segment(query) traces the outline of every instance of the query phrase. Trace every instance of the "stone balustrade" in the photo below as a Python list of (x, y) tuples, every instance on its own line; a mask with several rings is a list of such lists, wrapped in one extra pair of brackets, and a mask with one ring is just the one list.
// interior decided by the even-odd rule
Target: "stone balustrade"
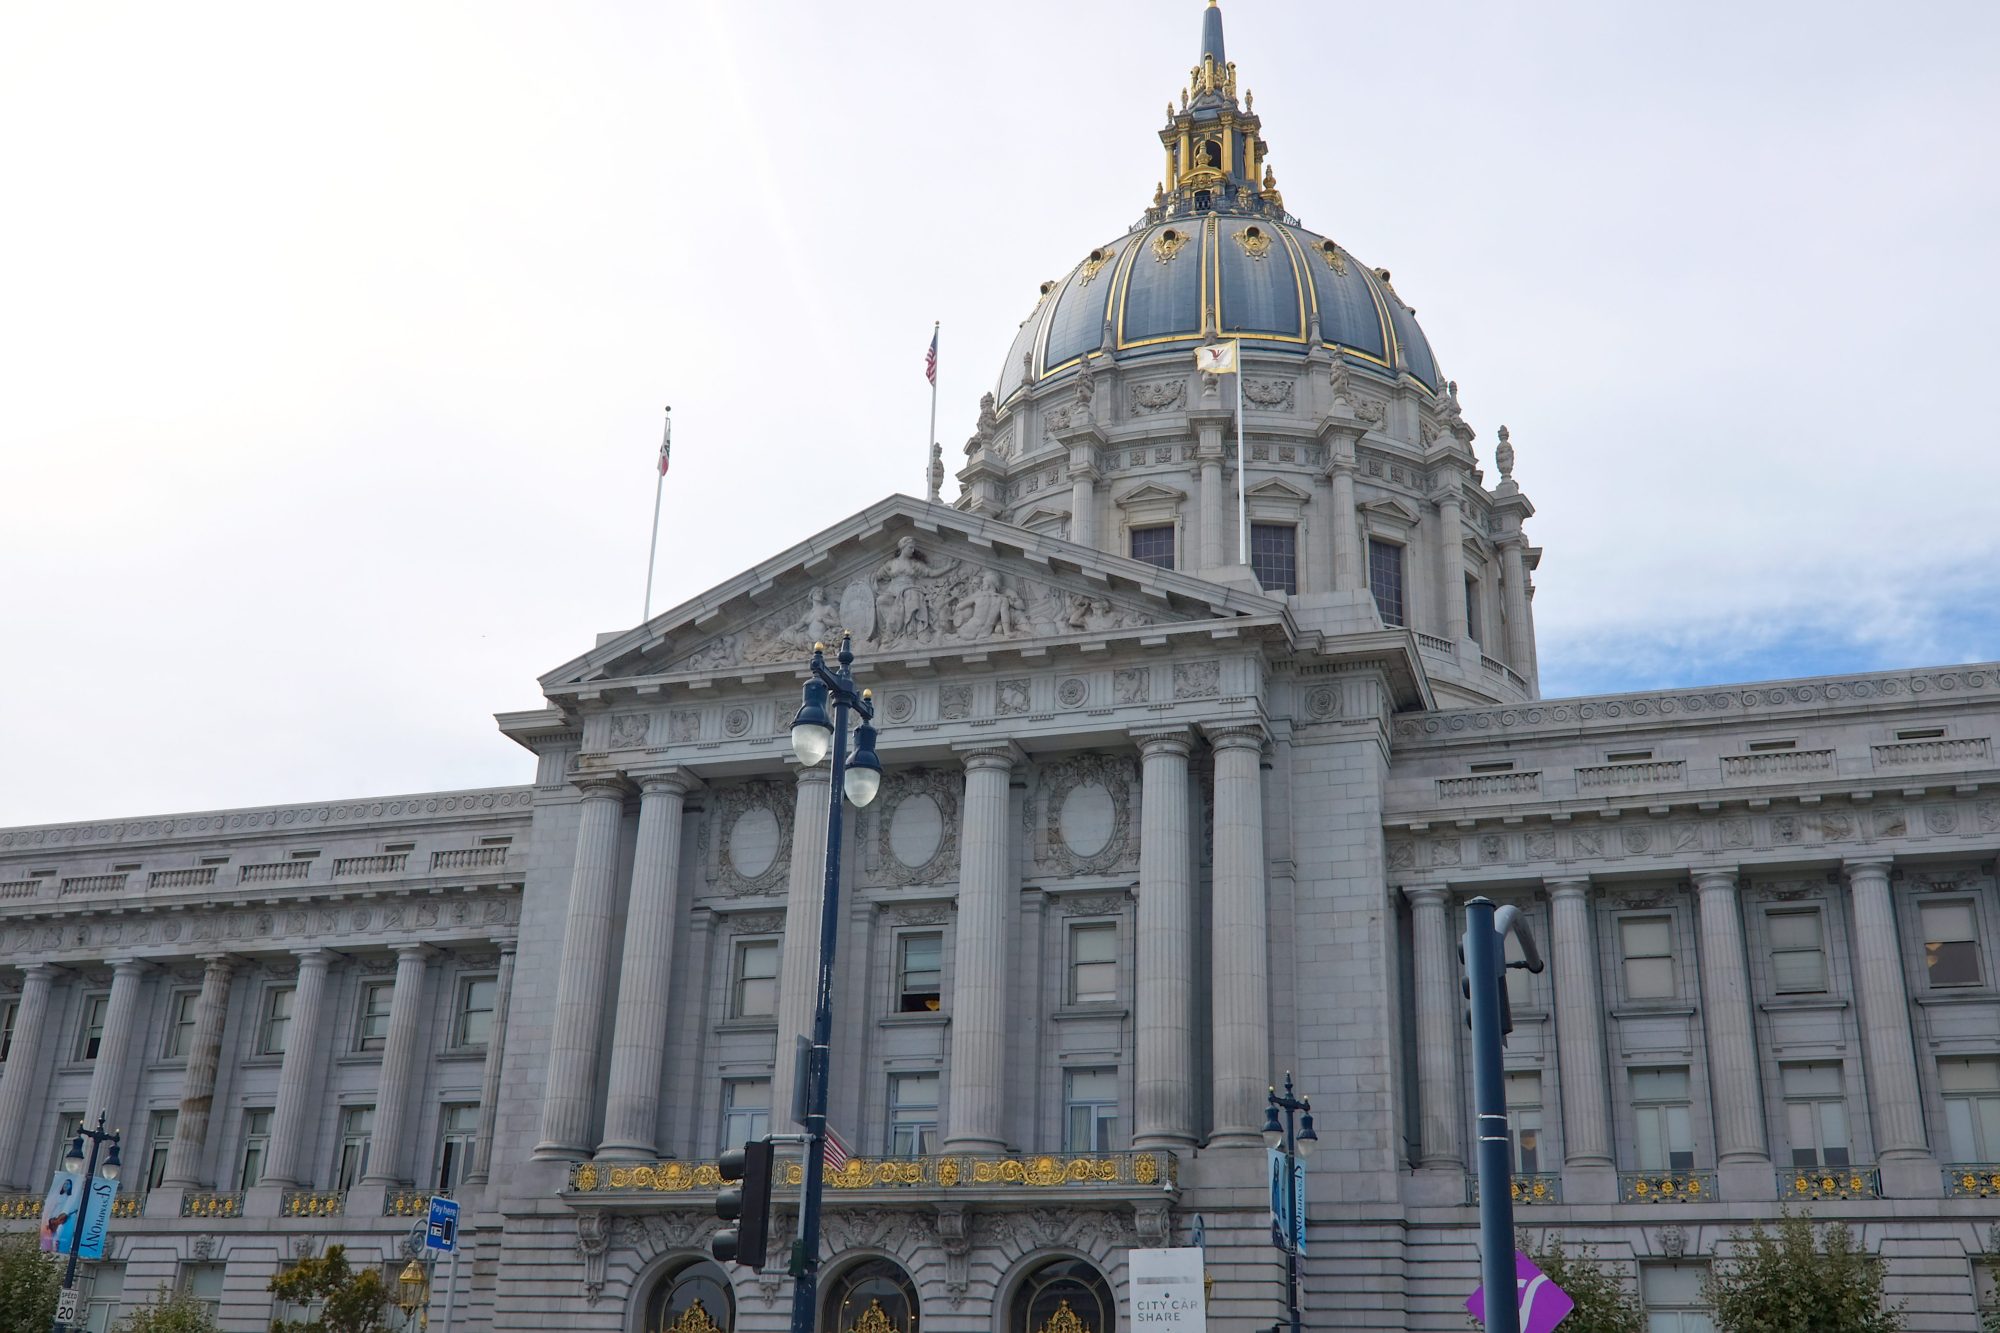
[(509, 846), (484, 846), (475, 848), (442, 850), (431, 853), (431, 873), (489, 868), (500, 868), (506, 864)]
[(124, 873), (105, 874), (63, 877), (59, 882), (59, 897), (122, 893), (126, 889), (129, 876)]
[(1932, 739), (1876, 744), (1870, 748), (1877, 769), (1921, 767), (1975, 763), (1991, 763), (1992, 755), (1990, 737), (1957, 739)]
[(148, 874), (147, 885), (148, 890), (168, 890), (210, 887), (215, 884), (220, 867), (215, 865), (154, 870)]
[(1449, 656), (1455, 656), (1456, 652), (1455, 644), (1451, 639), (1419, 631), (1412, 632), (1420, 647)]
[(1836, 768), (1836, 751), (1832, 749), (1772, 751), (1721, 756), (1721, 775), (1725, 781), (1764, 781), (1834, 775)]
[(273, 863), (249, 864), (239, 867), (239, 884), (302, 882), (309, 878), (312, 862), (306, 858)]
[(405, 871), (408, 858), (408, 852), (397, 852), (337, 858), (333, 863), (333, 875), (337, 878), (349, 876), (399, 874)]
[(1435, 779), (1437, 798), (1441, 801), (1461, 801), (1489, 797), (1537, 796), (1541, 794), (1541, 771), (1523, 771), (1473, 775)]
[(20, 879), (0, 882), (0, 900), (11, 900), (28, 899), (38, 896), (43, 882), (39, 879)]
[(1612, 789), (1682, 785), (1685, 781), (1686, 761), (1676, 759), (1633, 761), (1579, 767), (1574, 770), (1578, 792)]

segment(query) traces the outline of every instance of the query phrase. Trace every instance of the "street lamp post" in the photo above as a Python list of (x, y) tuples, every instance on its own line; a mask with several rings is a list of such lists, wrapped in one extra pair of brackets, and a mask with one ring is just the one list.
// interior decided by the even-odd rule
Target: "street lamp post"
[[(850, 635), (843, 634), (835, 669), (826, 665), (824, 644), (815, 644), (802, 704), (791, 727), (794, 753), (802, 765), (813, 768), (831, 752), (832, 760), (815, 1011), (807, 1071), (806, 1137), (799, 1240), (792, 1266), (795, 1280), (790, 1333), (814, 1333), (825, 1140), (828, 1103), (833, 969), (839, 916), (840, 859), (844, 818), (842, 796), (859, 808), (870, 804), (879, 791), (882, 774), (875, 748), (871, 691), (855, 689)], [(850, 711), (860, 715), (852, 757), (847, 754)], [(829, 700), (834, 705), (831, 721), (826, 711)]]
[[(101, 1110), (96, 1127), (80, 1126), (63, 1160), (64, 1170), (73, 1172), (81, 1168), (84, 1173), (80, 1196), (76, 1202), (69, 1255), (62, 1286), (65, 1293), (74, 1289), (85, 1227), (89, 1218), (91, 1196), (95, 1178), (100, 1175), (109, 1180), (116, 1180), (121, 1170), (119, 1132), (105, 1130), (106, 1113)], [(99, 1149), (106, 1141), (111, 1145), (100, 1172), (98, 1160)], [(59, 1317), (52, 1325), (56, 1333), (61, 1333), (67, 1327)], [(90, 1141), (87, 1153), (84, 1145), (86, 1138)]]
[(1300, 1160), (1309, 1157), (1318, 1140), (1308, 1097), (1295, 1097), (1291, 1072), (1287, 1070), (1282, 1095), (1275, 1086), (1268, 1090), (1266, 1121), (1262, 1132), (1268, 1146), (1283, 1153), (1285, 1168), (1283, 1199), (1285, 1219), (1280, 1231), (1286, 1256), (1287, 1304), (1290, 1333), (1301, 1333), (1302, 1319), (1298, 1290), (1299, 1280), (1298, 1261), (1304, 1221), (1299, 1217), (1298, 1178)]

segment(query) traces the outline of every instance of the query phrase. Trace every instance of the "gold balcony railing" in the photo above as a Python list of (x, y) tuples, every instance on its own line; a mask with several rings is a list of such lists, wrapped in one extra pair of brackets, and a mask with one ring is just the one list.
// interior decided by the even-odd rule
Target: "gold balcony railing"
[[(1531, 1206), (1561, 1202), (1560, 1176), (1550, 1173), (1511, 1175), (1511, 1199), (1516, 1206)], [(1480, 1199), (1480, 1186), (1476, 1171), (1468, 1177), (1468, 1204), (1477, 1204)]]
[(243, 1214), (243, 1195), (239, 1192), (192, 1192), (183, 1196), (181, 1210), (182, 1217), (199, 1218), (240, 1218)]
[(1639, 1203), (1686, 1203), (1708, 1201), (1716, 1198), (1714, 1173), (1698, 1171), (1620, 1173), (1620, 1201)]
[(344, 1214), (345, 1194), (341, 1191), (303, 1190), (288, 1190), (282, 1197), (280, 1210), (282, 1215), (292, 1217), (317, 1217), (338, 1216)]
[(432, 1193), (409, 1189), (395, 1189), (384, 1194), (383, 1216), (403, 1217), (410, 1216), (427, 1216)]
[(1779, 1173), (1778, 1179), (1780, 1199), (1784, 1201), (1814, 1201), (1880, 1198), (1879, 1175), (1873, 1167), (1850, 1167), (1836, 1168), (1808, 1168)]
[[(827, 1171), (824, 1178), (828, 1190), (891, 1189), (1056, 1189), (1154, 1188), (1178, 1183), (1178, 1162), (1170, 1151), (1147, 1151), (1111, 1154), (953, 1155), (900, 1158), (850, 1158), (841, 1169)], [(667, 1161), (649, 1164), (577, 1163), (570, 1168), (568, 1192), (578, 1194), (688, 1192), (718, 1189), (722, 1183), (714, 1162)], [(779, 1163), (777, 1188), (796, 1189), (803, 1183), (803, 1165), (796, 1160)]]
[(144, 1196), (140, 1194), (130, 1194), (120, 1193), (114, 1200), (111, 1215), (115, 1218), (137, 1218), (143, 1214)]
[(11, 1193), (0, 1196), (0, 1220), (36, 1219), (40, 1217), (43, 1198), (41, 1194), (27, 1193)]
[(1947, 1197), (1991, 1199), (2000, 1198), (2000, 1163), (1953, 1163), (1944, 1168), (1945, 1189)]

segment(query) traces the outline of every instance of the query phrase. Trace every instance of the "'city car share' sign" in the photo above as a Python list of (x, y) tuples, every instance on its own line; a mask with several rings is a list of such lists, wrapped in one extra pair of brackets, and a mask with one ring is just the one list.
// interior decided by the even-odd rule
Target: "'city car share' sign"
[(1133, 1329), (1161, 1333), (1206, 1333), (1203, 1251), (1196, 1247), (1161, 1249), (1136, 1249), (1129, 1252), (1131, 1306), (1129, 1318)]
[[(1521, 1333), (1550, 1333), (1574, 1308), (1574, 1301), (1540, 1270), (1525, 1253), (1517, 1252), (1517, 1284)], [(1485, 1295), (1483, 1285), (1468, 1298), (1466, 1307), (1476, 1321), (1485, 1324)]]

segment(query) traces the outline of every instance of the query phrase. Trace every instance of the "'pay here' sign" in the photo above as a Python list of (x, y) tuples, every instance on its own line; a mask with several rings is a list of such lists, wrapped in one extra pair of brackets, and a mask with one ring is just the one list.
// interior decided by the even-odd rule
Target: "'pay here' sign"
[(1166, 1249), (1136, 1249), (1129, 1252), (1131, 1304), (1129, 1320), (1136, 1333), (1206, 1333), (1202, 1250), (1193, 1247)]

